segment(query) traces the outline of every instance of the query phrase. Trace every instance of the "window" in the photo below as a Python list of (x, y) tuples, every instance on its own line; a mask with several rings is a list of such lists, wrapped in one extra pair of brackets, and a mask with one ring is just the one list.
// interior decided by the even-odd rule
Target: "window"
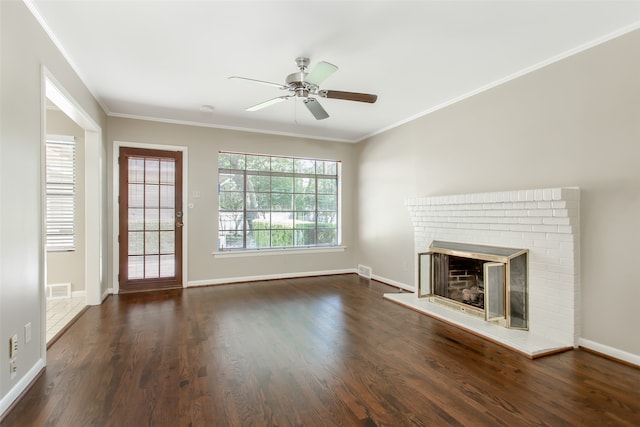
[(75, 138), (65, 136), (48, 136), (46, 142), (46, 247), (48, 251), (70, 251), (75, 249), (74, 211), (75, 205)]
[(220, 152), (218, 158), (219, 190), (219, 249), (251, 249), (332, 246), (340, 245), (339, 226), (339, 192), (340, 161)]

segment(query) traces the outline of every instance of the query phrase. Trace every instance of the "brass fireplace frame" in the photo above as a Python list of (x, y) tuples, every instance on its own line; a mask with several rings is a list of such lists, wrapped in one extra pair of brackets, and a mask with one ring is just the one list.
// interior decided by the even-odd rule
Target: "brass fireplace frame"
[[(528, 249), (523, 249), (440, 241), (433, 241), (428, 251), (418, 253), (418, 298), (426, 298), (453, 308), (482, 318), (486, 321), (496, 323), (509, 328), (515, 329), (528, 330), (529, 321), (528, 282)], [(479, 260), (483, 261), (484, 287), (484, 310), (437, 294), (434, 290), (436, 285), (437, 275), (442, 282), (442, 260), (447, 263), (449, 256)]]

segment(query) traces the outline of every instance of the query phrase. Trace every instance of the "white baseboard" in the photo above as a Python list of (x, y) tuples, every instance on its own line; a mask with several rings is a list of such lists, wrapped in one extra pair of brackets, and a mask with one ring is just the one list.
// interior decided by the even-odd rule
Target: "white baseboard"
[(640, 355), (633, 354), (619, 349), (602, 344), (582, 338), (579, 338), (579, 345), (584, 348), (590, 350), (597, 352), (615, 359), (617, 359), (640, 367)]
[(107, 288), (103, 294), (102, 293), (101, 299), (101, 303), (105, 301), (105, 300), (109, 295), (113, 294), (113, 288)]
[(268, 275), (245, 276), (200, 280), (190, 281), (187, 283), (187, 287), (192, 287), (214, 285), (239, 282), (255, 281), (266, 280), (283, 279), (303, 277), (329, 275), (355, 273), (357, 273), (357, 269), (354, 268), (350, 269), (330, 270), (322, 271), (291, 273), (287, 273)]
[(45, 367), (44, 359), (39, 359), (32, 367), (9, 391), (0, 401), (0, 420), (4, 417), (5, 413), (27, 388), (31, 383), (40, 373)]
[(406, 290), (410, 292), (414, 292), (415, 288), (406, 284), (390, 279), (380, 276), (374, 274), (370, 277), (373, 279), (389, 285), (397, 287), (401, 289)]
[(77, 291), (73, 291), (71, 292), (71, 296), (72, 298), (81, 297), (86, 297), (86, 290), (81, 290)]

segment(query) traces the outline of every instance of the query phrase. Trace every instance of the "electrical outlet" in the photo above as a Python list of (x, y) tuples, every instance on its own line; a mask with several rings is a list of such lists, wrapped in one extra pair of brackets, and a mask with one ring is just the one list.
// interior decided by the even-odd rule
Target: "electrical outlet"
[(17, 375), (17, 364), (16, 359), (12, 359), (9, 363), (10, 377), (10, 379), (14, 379)]
[(18, 350), (18, 338), (17, 334), (10, 338), (9, 349), (9, 358), (13, 358), (15, 357)]
[(25, 344), (30, 342), (32, 338), (32, 327), (31, 322), (30, 322), (25, 325)]

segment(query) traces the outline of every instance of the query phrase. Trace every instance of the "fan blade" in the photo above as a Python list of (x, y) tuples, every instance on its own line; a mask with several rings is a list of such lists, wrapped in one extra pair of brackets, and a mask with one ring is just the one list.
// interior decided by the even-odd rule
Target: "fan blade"
[(230, 79), (237, 79), (244, 80), (269, 86), (276, 87), (282, 89), (288, 89), (288, 86), (276, 83), (265, 81), (254, 79), (244, 77), (236, 76), (231, 76), (227, 78)]
[(377, 95), (370, 94), (349, 92), (330, 90), (322, 90), (318, 92), (319, 96), (326, 98), (346, 100), (361, 102), (370, 103), (375, 103), (377, 99)]
[(308, 75), (306, 76), (305, 81), (312, 84), (319, 87), (322, 82), (336, 71), (337, 71), (338, 67), (334, 65), (324, 61), (320, 61)]
[(291, 97), (292, 96), (284, 96), (280, 97), (274, 98), (247, 108), (246, 111), (256, 111), (267, 107), (283, 101)]
[(318, 120), (328, 119), (329, 115), (315, 98), (308, 98), (304, 100), (304, 103), (313, 116)]

